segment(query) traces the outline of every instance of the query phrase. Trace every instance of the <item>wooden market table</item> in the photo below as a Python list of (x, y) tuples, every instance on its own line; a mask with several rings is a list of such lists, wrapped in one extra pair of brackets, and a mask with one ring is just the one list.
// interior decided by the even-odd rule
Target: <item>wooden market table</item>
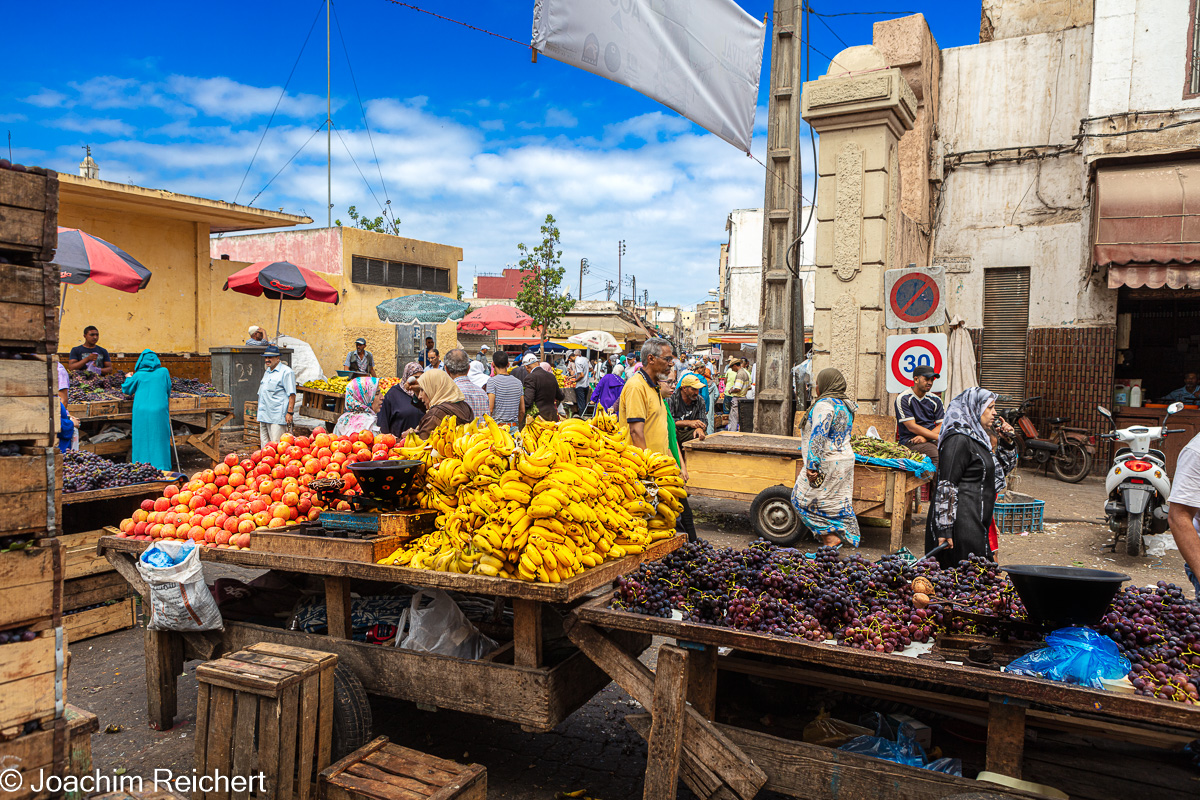
[[(755, 503), (751, 516), (757, 532), (780, 529), (799, 522), (785, 493), (771, 492), (781, 486), (790, 491), (803, 467), (799, 438), (739, 432), (716, 432), (702, 441), (690, 441), (684, 444), (687, 457), (689, 494)], [(893, 552), (901, 548), (905, 536), (911, 533), (914, 492), (930, 480), (898, 469), (856, 463), (854, 473), (853, 502), (855, 514), (860, 518), (883, 519), (889, 530), (889, 550)]]
[[(187, 425), (193, 431), (186, 436), (176, 438), (176, 445), (191, 445), (210, 458), (215, 465), (224, 455), (219, 443), (222, 429), (235, 418), (228, 395), (217, 398), (191, 397), (182, 399), (173, 397), (169, 410), (171, 423)], [(130, 403), (107, 403), (92, 402), (87, 404), (92, 410), (99, 406), (104, 413), (94, 413), (90, 410), (83, 416), (75, 415), (81, 424), (102, 424), (108, 422), (123, 422), (132, 420), (132, 412), (126, 408)], [(112, 455), (129, 453), (131, 446), (131, 437), (120, 440), (95, 444), (81, 443), (80, 448), (101, 455)], [(192, 420), (201, 415), (205, 418), (203, 423)], [(113, 406), (111, 412), (105, 405)]]
[[(936, 798), (963, 794), (1034, 797), (1028, 793), (713, 722), (717, 715), (717, 685), (719, 672), (742, 673), (987, 719), (986, 769), (1019, 779), (1022, 774), (1026, 725), (1159, 747), (1177, 747), (1200, 735), (1200, 706), (1110, 691), (1102, 691), (928, 658), (883, 653), (609, 609), (611, 594), (589, 600), (571, 613), (565, 626), (570, 639), (651, 714), (626, 718), (650, 741), (646, 784), (671, 788), (659, 797), (673, 797), (677, 773), (699, 797), (738, 797), (749, 800), (762, 788), (798, 797)], [(621, 645), (615, 635), (635, 630), (675, 639), (678, 646), (663, 645), (654, 673)], [(1190, 773), (1179, 794), (1145, 785), (1146, 797), (1195, 796), (1200, 778)], [(1145, 779), (1142, 775), (1126, 775), (1126, 783)], [(729, 655), (718, 655), (718, 648), (733, 648)], [(1075, 795), (1079, 785), (1060, 787)], [(1099, 781), (1121, 782), (1097, 775)]]
[[(544, 645), (543, 613), (547, 604), (565, 611), (596, 590), (636, 568), (642, 561), (658, 559), (682, 545), (687, 539), (681, 535), (652, 544), (645, 552), (602, 564), (558, 584), (541, 583), (255, 551), (202, 548), (201, 561), (318, 576), (324, 583), (329, 635), (315, 634), (229, 620), (222, 632), (187, 634), (147, 630), (145, 639), (150, 726), (162, 730), (170, 728), (178, 709), (176, 681), (186, 658), (211, 659), (262, 641), (332, 652), (355, 673), (368, 693), (511, 721), (538, 732), (549, 731), (609, 683), (607, 675), (578, 650), (550, 652)], [(354, 580), (444, 589), (511, 601), (513, 614), (513, 641), (480, 660), (468, 660), (355, 641), (351, 638), (351, 588)], [(109, 535), (99, 539), (98, 550), (143, 597), (149, 592), (136, 569), (136, 558), (151, 543)], [(624, 636), (624, 645), (637, 653), (649, 646), (651, 637), (640, 632)]]

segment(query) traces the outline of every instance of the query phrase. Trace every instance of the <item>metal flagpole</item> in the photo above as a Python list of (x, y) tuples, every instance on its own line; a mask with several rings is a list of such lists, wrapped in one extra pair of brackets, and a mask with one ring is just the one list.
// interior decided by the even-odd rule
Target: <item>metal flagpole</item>
[(327, 227), (332, 227), (331, 162), (331, 68), (330, 39), (330, 13), (332, 0), (326, 0), (327, 22), (327, 118), (326, 122), (327, 134)]

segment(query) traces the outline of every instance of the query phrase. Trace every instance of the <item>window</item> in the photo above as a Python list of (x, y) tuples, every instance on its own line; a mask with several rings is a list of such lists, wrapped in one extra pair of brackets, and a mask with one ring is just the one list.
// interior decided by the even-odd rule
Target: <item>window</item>
[(986, 269), (984, 275), (984, 324), (982, 336), (982, 357), (980, 367), (980, 385), (999, 394), (997, 405), (1001, 407), (1016, 407), (1024, 398), (1027, 354), (1030, 271), (1028, 267)]
[(1185, 84), (1184, 99), (1200, 97), (1200, 0), (1192, 0), (1188, 31), (1187, 68), (1187, 78)]
[(351, 281), (356, 284), (373, 285), (430, 292), (448, 293), (450, 289), (450, 271), (446, 269), (354, 255), (352, 259), (352, 268)]

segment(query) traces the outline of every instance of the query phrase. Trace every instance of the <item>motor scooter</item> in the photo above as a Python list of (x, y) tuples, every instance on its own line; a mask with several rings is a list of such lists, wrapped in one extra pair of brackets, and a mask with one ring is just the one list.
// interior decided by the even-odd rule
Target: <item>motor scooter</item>
[(1016, 408), (998, 412), (1015, 430), (1014, 438), (1020, 461), (1052, 468), (1055, 475), (1064, 482), (1079, 483), (1091, 472), (1093, 458), (1096, 448), (1096, 440), (1087, 429), (1066, 426), (1070, 419), (1066, 417), (1051, 418), (1047, 421), (1052, 427), (1050, 438), (1043, 438), (1027, 413), (1028, 408), (1043, 397), (1038, 396), (1027, 399)]
[(1108, 499), (1105, 505), (1106, 520), (1114, 535), (1114, 550), (1118, 539), (1124, 537), (1127, 555), (1142, 556), (1144, 552), (1143, 534), (1162, 533), (1168, 529), (1168, 502), (1172, 483), (1165, 467), (1165, 454), (1151, 447), (1151, 443), (1174, 433), (1185, 433), (1186, 429), (1169, 429), (1165, 427), (1170, 416), (1183, 410), (1183, 403), (1175, 402), (1168, 407), (1161, 426), (1151, 427), (1138, 425), (1119, 430), (1110, 411), (1101, 405), (1096, 410), (1112, 424), (1113, 432), (1101, 434), (1101, 438), (1120, 442), (1125, 445), (1117, 449), (1105, 483)]

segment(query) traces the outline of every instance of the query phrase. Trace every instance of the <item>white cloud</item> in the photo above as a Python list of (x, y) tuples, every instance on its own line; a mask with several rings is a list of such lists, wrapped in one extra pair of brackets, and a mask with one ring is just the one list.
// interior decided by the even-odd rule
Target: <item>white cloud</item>
[(123, 121), (116, 119), (65, 117), (46, 123), (60, 129), (90, 134), (99, 133), (114, 137), (127, 136), (134, 132), (134, 128)]
[(285, 95), (281, 98), (282, 87), (261, 88), (246, 85), (225, 77), (203, 78), (173, 76), (166, 82), (170, 90), (208, 116), (235, 121), (245, 120), (253, 116), (270, 114), (278, 102), (277, 115), (294, 118), (306, 118), (313, 117), (325, 109), (325, 99), (311, 94)]
[(578, 124), (578, 119), (570, 112), (564, 109), (556, 108), (551, 108), (546, 111), (545, 123), (546, 127), (563, 128), (575, 128)]
[(64, 105), (68, 100), (67, 96), (59, 92), (48, 89), (43, 89), (37, 93), (23, 99), (24, 102), (43, 108), (59, 107)]

